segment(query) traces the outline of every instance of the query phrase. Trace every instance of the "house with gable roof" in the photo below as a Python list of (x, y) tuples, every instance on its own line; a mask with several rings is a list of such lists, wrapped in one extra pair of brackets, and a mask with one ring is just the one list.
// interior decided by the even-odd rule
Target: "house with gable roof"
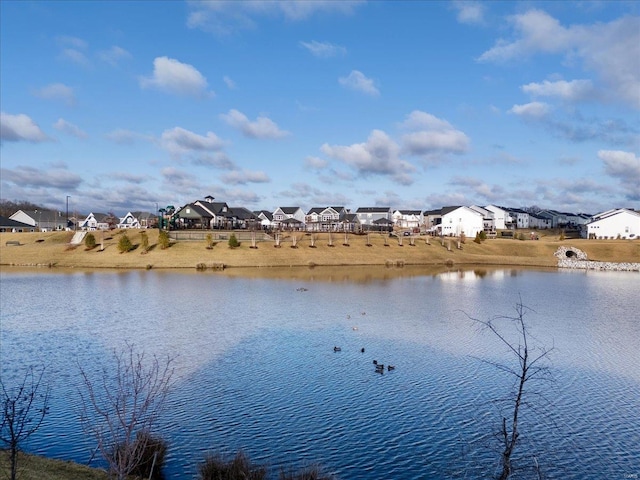
[(348, 212), (345, 207), (314, 207), (309, 210), (305, 216), (305, 223), (307, 231), (337, 231), (343, 229), (342, 221)]
[[(282, 224), (291, 228), (300, 228), (304, 227), (305, 217), (303, 210), (299, 207), (278, 207), (272, 214), (274, 226), (279, 229)], [(298, 222), (287, 222), (285, 225), (284, 221), (293, 219)]]
[(120, 219), (117, 225), (117, 228), (122, 229), (140, 229), (141, 227), (140, 221), (138, 219), (132, 212), (128, 212), (125, 216)]
[(442, 208), (442, 235), (447, 236), (459, 236), (463, 234), (467, 237), (473, 238), (478, 233), (484, 230), (484, 218), (481, 213), (466, 206), (451, 206)]
[(274, 227), (273, 221), (273, 217), (272, 212), (265, 210), (259, 210), (253, 212), (256, 217), (260, 223), (263, 230), (269, 230)]
[(418, 229), (424, 225), (424, 218), (422, 210), (395, 210), (392, 215), (392, 219), (394, 224), (397, 228), (406, 229)]
[(104, 213), (92, 212), (78, 225), (81, 230), (95, 231), (96, 230), (107, 230), (110, 228), (112, 219), (111, 215)]
[(34, 210), (19, 210), (10, 216), (9, 219), (13, 220), (35, 227), (41, 231), (47, 231), (64, 230), (73, 226), (71, 221), (67, 221), (65, 214), (61, 212), (47, 209), (36, 209)]
[(360, 207), (356, 210), (356, 214), (364, 230), (391, 230), (393, 226), (392, 211), (390, 207)]
[(593, 216), (593, 220), (590, 223), (586, 224), (586, 228), (582, 230), (582, 237), (590, 239), (614, 239), (618, 238), (625, 239), (636, 239), (640, 238), (640, 212), (633, 210), (621, 208), (607, 211), (601, 213)]

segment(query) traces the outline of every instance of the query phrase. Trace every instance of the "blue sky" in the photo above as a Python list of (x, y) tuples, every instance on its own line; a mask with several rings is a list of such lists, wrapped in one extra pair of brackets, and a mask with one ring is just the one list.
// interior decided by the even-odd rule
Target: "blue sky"
[(377, 1), (144, 1), (1, 1), (0, 8), (1, 199), (26, 200), (63, 210), (68, 195), (71, 210), (124, 213), (129, 210), (156, 210), (156, 206), (179, 205), (210, 195), (233, 206), (272, 210), (280, 206), (347, 206), (389, 206), (395, 209), (433, 209), (448, 205), (495, 204), (513, 207), (533, 206), (591, 213), (619, 207), (640, 208), (640, 2), (555, 2)]

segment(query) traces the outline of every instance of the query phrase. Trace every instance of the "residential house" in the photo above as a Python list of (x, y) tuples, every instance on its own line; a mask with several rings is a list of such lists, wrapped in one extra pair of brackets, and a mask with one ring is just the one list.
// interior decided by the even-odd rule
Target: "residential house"
[(98, 230), (108, 230), (110, 227), (111, 215), (103, 213), (96, 213), (92, 212), (78, 225), (81, 230), (93, 231)]
[(362, 231), (362, 226), (358, 217), (357, 214), (347, 213), (342, 217), (341, 222), (342, 226), (341, 230), (346, 232), (359, 233)]
[(305, 220), (304, 220), (307, 230), (312, 231), (337, 231), (343, 229), (342, 221), (348, 212), (344, 207), (314, 207), (309, 210), (305, 216)]
[(1, 216), (0, 217), (0, 232), (11, 232), (15, 233), (18, 232), (35, 232), (37, 227), (22, 222)]
[(508, 210), (509, 216), (513, 219), (514, 223), (514, 227), (517, 229), (525, 229), (530, 228), (529, 224), (530, 220), (529, 213), (521, 209), (513, 208)]
[(233, 229), (256, 229), (260, 225), (260, 221), (254, 213), (243, 207), (229, 207), (226, 213), (226, 217)]
[(473, 238), (478, 233), (484, 230), (484, 218), (481, 213), (465, 206), (451, 206), (442, 208), (442, 222), (441, 233), (445, 236), (459, 236), (463, 234), (468, 237)]
[(483, 208), (492, 212), (493, 213), (494, 227), (497, 230), (503, 230), (508, 228), (514, 223), (506, 208), (493, 205), (488, 205)]
[(73, 225), (68, 221), (64, 213), (57, 211), (45, 209), (36, 209), (34, 210), (19, 210), (10, 216), (9, 219), (13, 220), (35, 227), (41, 231), (45, 231), (64, 230)]
[(122, 229), (140, 229), (141, 225), (137, 217), (136, 218), (132, 212), (128, 212), (125, 216), (121, 218), (117, 225), (117, 228)]
[(304, 226), (305, 219), (305, 215), (303, 211), (300, 207), (278, 207), (272, 214), (273, 219), (273, 223), (275, 228), (279, 228), (285, 220), (294, 219), (300, 223), (288, 222), (288, 227), (292, 228), (295, 224), (299, 228)]
[(198, 206), (207, 212), (209, 220), (209, 228), (213, 229), (216, 228), (225, 228), (229, 229), (232, 228), (233, 221), (232, 219), (233, 215), (228, 215), (229, 211), (229, 206), (224, 202), (215, 202), (212, 196), (208, 195), (202, 200), (198, 200), (194, 202), (194, 205)]
[(213, 219), (211, 212), (194, 203), (190, 203), (177, 210), (174, 215), (176, 219), (176, 227), (180, 229), (210, 229), (212, 225)]
[(552, 219), (549, 215), (539, 214), (529, 213), (529, 225), (531, 228), (542, 229), (547, 229), (552, 228)]
[(423, 212), (424, 225), (428, 233), (429, 232), (434, 233), (440, 230), (440, 226), (442, 222), (442, 213), (440, 208), (436, 210), (428, 210)]
[(390, 207), (361, 207), (356, 210), (356, 214), (364, 230), (391, 230), (393, 226), (392, 212)]
[(624, 208), (620, 209), (616, 209), (603, 212), (594, 216), (592, 221), (586, 225), (586, 230), (583, 230), (583, 237), (591, 239), (614, 239), (618, 238), (625, 239), (638, 239), (640, 236), (640, 212)]
[(263, 230), (269, 230), (274, 227), (273, 221), (273, 217), (272, 212), (265, 210), (253, 211), (253, 213), (257, 218)]
[(548, 209), (539, 211), (536, 215), (547, 217), (551, 219), (551, 228), (566, 228), (569, 222), (566, 214), (555, 210)]
[(494, 212), (485, 208), (473, 205), (469, 207), (469, 208), (483, 215), (483, 228), (485, 232), (491, 233), (495, 233), (496, 229), (495, 227)]
[(424, 224), (424, 218), (423, 214), (421, 210), (395, 210), (392, 215), (392, 219), (394, 224), (397, 228), (404, 229), (417, 229), (421, 228)]

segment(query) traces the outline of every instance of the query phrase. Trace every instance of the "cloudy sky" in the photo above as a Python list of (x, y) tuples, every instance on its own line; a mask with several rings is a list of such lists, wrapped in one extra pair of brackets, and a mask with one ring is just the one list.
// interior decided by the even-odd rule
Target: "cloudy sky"
[(430, 209), (449, 205), (496, 204), (514, 207), (531, 206), (592, 213), (618, 207), (640, 208), (640, 3), (633, 1), (524, 2), (410, 1), (157, 1), (5, 1), (0, 2), (1, 199), (30, 201), (63, 210), (68, 195), (71, 210), (124, 213), (128, 210), (156, 210), (156, 206), (179, 205), (210, 195), (233, 206), (272, 210), (279, 206), (313, 207), (330, 205)]

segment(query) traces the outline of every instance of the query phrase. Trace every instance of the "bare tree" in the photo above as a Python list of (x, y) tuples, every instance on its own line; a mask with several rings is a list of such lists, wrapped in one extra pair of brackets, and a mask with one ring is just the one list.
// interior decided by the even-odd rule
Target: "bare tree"
[(0, 420), (0, 441), (8, 447), (10, 459), (10, 480), (15, 480), (17, 475), (18, 453), (20, 449), (20, 445), (40, 428), (48, 411), (48, 404), (50, 392), (50, 388), (42, 384), (45, 366), (38, 373), (31, 366), (25, 374), (21, 383), (12, 389), (7, 389), (2, 379), (0, 379), (2, 410), (2, 416)]
[(81, 393), (81, 420), (86, 431), (94, 437), (97, 443), (97, 449), (108, 464), (110, 473), (120, 480), (125, 479), (142, 461), (156, 422), (163, 408), (172, 383), (174, 358), (170, 356), (160, 358), (154, 355), (150, 357), (136, 350), (132, 344), (127, 343), (121, 351), (113, 351), (115, 370), (103, 368), (99, 379), (93, 379), (81, 365), (80, 369), (85, 389)]
[[(512, 366), (497, 362), (481, 360), (515, 377), (515, 390), (508, 398), (508, 416), (502, 416), (501, 427), (498, 436), (501, 446), (501, 471), (497, 479), (506, 480), (510, 478), (512, 471), (512, 457), (520, 436), (520, 428), (519, 421), (522, 408), (529, 404), (527, 400), (532, 393), (527, 387), (530, 382), (535, 380), (548, 379), (550, 374), (546, 359), (553, 348), (549, 349), (532, 341), (532, 337), (525, 319), (525, 314), (532, 310), (522, 304), (521, 297), (515, 308), (515, 316), (496, 316), (488, 320), (471, 319), (491, 332), (502, 344), (506, 346), (508, 351), (516, 360), (516, 364)], [(505, 324), (515, 330), (517, 339), (510, 338), (501, 324)]]

